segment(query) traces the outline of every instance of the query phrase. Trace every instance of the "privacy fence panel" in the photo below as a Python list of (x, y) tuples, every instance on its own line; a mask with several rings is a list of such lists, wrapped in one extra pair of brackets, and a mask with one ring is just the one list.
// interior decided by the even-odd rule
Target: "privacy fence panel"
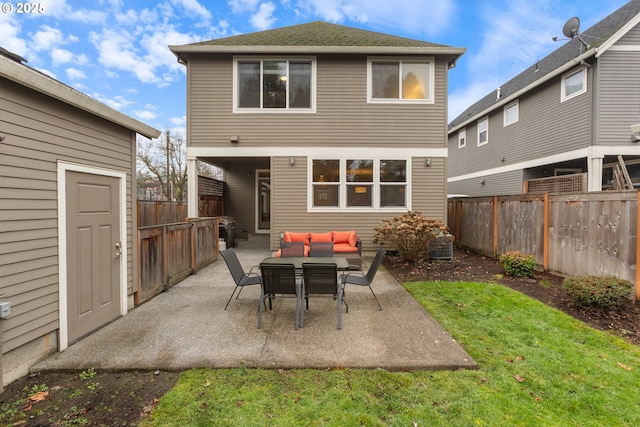
[(217, 218), (196, 218), (188, 222), (138, 228), (139, 268), (138, 286), (135, 298), (136, 304), (146, 301), (161, 292), (180, 282), (185, 278), (217, 259), (218, 250), (217, 241), (219, 223)]
[[(549, 270), (569, 275), (614, 275), (636, 283), (638, 250), (637, 245), (639, 192), (627, 191), (571, 194), (502, 196), (498, 197), (461, 198), (449, 200), (448, 225), (456, 240), (457, 245), (494, 258), (508, 251), (517, 250), (534, 255), (538, 263)], [(636, 286), (636, 294), (640, 294), (640, 286)]]
[(637, 219), (638, 199), (636, 193), (622, 192), (624, 193), (591, 193), (560, 197), (550, 196), (549, 235), (549, 269), (572, 275), (592, 274), (599, 275), (613, 275), (633, 281), (636, 275)]

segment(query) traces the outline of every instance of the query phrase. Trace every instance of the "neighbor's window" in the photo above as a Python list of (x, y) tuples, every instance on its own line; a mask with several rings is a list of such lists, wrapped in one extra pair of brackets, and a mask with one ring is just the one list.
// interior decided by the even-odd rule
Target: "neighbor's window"
[(583, 67), (573, 72), (566, 75), (562, 77), (561, 91), (562, 89), (561, 97), (561, 101), (567, 100), (586, 92), (587, 82), (587, 75), (586, 68)]
[(369, 209), (407, 207), (407, 167), (408, 161), (404, 159), (381, 160), (367, 159), (312, 159), (311, 164), (311, 174), (312, 208)]
[(504, 113), (503, 111), (504, 121), (504, 125), (505, 127), (511, 124), (516, 123), (519, 119), (519, 103), (520, 102), (516, 101), (504, 107)]
[(481, 119), (479, 120), (477, 124), (478, 130), (477, 141), (477, 145), (480, 146), (484, 145), (488, 143), (488, 116)]
[(458, 148), (462, 148), (466, 146), (466, 128), (464, 129), (459, 130), (458, 135)]
[(234, 82), (236, 95), (236, 111), (251, 110), (272, 111), (294, 110), (299, 111), (312, 111), (314, 107), (313, 103), (314, 95), (314, 79), (313, 75), (314, 63), (313, 59), (278, 60), (243, 59), (236, 59), (236, 70)]
[(433, 102), (433, 63), (432, 59), (416, 60), (378, 59), (369, 59), (368, 65), (369, 87), (369, 102), (415, 102), (428, 103)]

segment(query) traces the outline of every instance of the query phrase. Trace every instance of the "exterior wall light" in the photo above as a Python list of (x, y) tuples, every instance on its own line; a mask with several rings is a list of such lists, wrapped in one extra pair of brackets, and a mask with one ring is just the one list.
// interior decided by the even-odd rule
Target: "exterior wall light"
[(290, 166), (295, 166), (296, 162), (296, 161), (295, 157), (290, 157), (289, 162)]
[(425, 167), (431, 167), (432, 163), (432, 159), (428, 157), (426, 158), (425, 159)]
[(230, 138), (230, 142), (233, 143), (238, 143), (239, 141), (239, 136), (231, 136)]

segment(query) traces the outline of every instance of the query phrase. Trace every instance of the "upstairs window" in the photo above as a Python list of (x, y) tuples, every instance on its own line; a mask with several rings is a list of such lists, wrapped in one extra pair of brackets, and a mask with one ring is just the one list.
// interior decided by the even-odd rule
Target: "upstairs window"
[(466, 129), (460, 129), (458, 133), (458, 148), (462, 148), (466, 147)]
[(477, 140), (477, 145), (480, 146), (484, 145), (488, 143), (488, 116), (481, 119), (479, 120), (477, 125), (478, 129)]
[(517, 122), (519, 119), (519, 103), (520, 102), (516, 101), (504, 107), (503, 115), (504, 119), (504, 127)]
[(433, 69), (433, 61), (429, 59), (418, 60), (408, 59), (375, 58), (368, 61), (368, 80), (369, 102), (401, 102), (432, 103), (434, 82)]
[(245, 59), (239, 58), (234, 61), (235, 69), (234, 75), (235, 111), (313, 111), (315, 95), (315, 61), (311, 59)]
[(561, 90), (562, 90), (561, 97), (561, 102), (571, 99), (581, 94), (586, 92), (587, 84), (587, 75), (586, 68), (582, 67), (582, 68), (567, 74), (562, 77)]

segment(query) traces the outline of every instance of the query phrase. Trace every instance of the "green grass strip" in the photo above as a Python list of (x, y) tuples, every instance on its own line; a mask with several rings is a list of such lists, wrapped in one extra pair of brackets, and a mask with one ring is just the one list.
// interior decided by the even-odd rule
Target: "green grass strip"
[(517, 292), (499, 285), (462, 282), (418, 282), (405, 284), (406, 288), (467, 351), (481, 365), (479, 370), (392, 373), (382, 370), (320, 370), (200, 369), (184, 372), (176, 386), (161, 399), (158, 408), (143, 426), (199, 426), (222, 425), (264, 426), (452, 426), (640, 426), (640, 402), (637, 391), (640, 384), (640, 349), (614, 336), (593, 329), (565, 314)]

